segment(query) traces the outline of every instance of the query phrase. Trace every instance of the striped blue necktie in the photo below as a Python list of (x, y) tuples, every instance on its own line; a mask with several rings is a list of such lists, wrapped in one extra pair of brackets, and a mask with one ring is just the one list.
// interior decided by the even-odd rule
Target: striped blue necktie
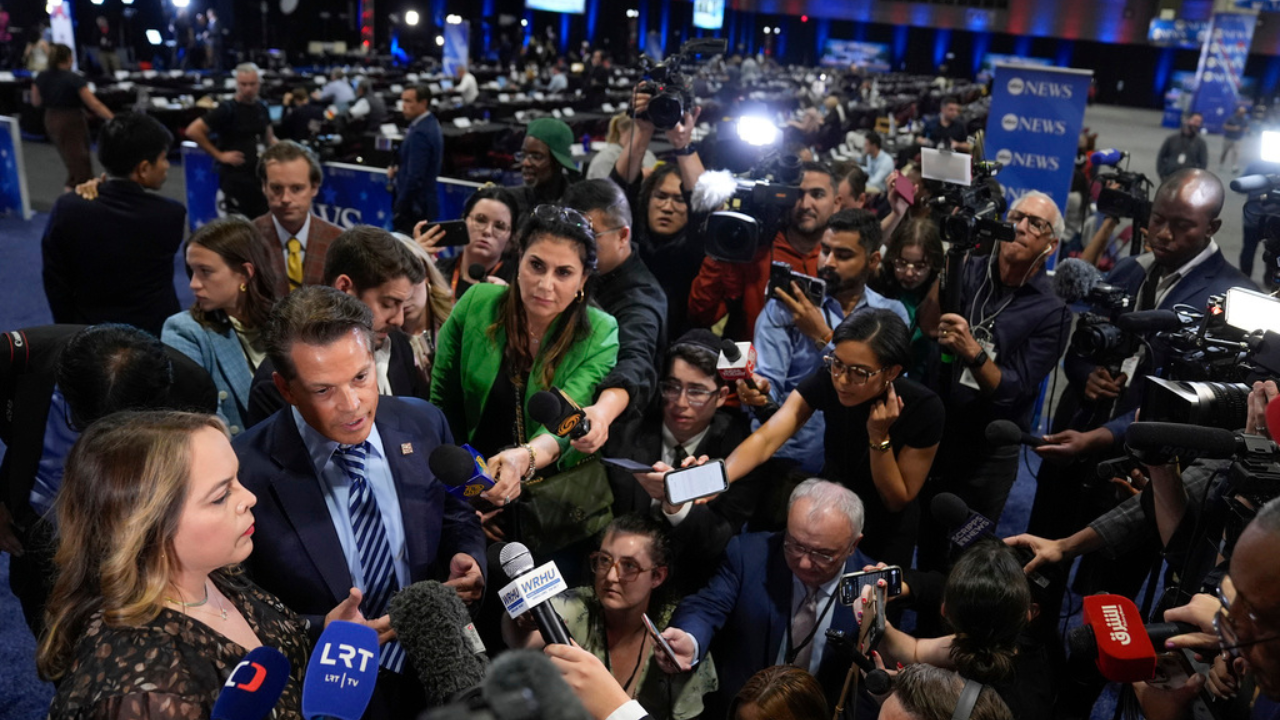
[[(339, 445), (332, 458), (347, 474), (350, 481), (348, 510), (358, 548), (365, 586), (361, 609), (365, 617), (371, 620), (385, 615), (393, 592), (398, 589), (391, 550), (386, 534), (384, 523), (375, 497), (367, 479), (366, 464), (369, 445), (367, 441), (361, 444), (348, 446)], [(381, 667), (397, 672), (402, 670), (405, 658), (404, 652), (397, 640), (382, 645), (379, 663)]]

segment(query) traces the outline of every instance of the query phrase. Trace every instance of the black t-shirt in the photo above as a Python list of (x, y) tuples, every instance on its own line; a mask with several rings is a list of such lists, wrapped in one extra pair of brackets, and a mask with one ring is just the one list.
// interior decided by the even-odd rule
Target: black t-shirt
[(941, 147), (949, 149), (951, 143), (944, 141), (952, 140), (962, 143), (967, 141), (967, 132), (963, 122), (958, 118), (948, 126), (943, 126), (940, 119), (936, 119), (927, 124), (923, 135)]
[(219, 164), (217, 168), (218, 172), (234, 172), (255, 175), (257, 166), (259, 147), (265, 148), (270, 121), (270, 114), (267, 105), (260, 100), (249, 103), (242, 103), (233, 99), (222, 102), (204, 116), (204, 121), (217, 137), (216, 146), (223, 151), (241, 151), (244, 156), (244, 163), (238, 166), (226, 166)]
[[(860, 547), (870, 558), (909, 567), (915, 538), (916, 502), (911, 503), (903, 512), (893, 513), (883, 503), (871, 475), (869, 437), (866, 426), (872, 404), (868, 402), (852, 407), (841, 405), (830, 372), (823, 367), (801, 382), (795, 389), (812, 409), (824, 411), (826, 425), (824, 443), (825, 462), (822, 476), (847, 486), (859, 496), (865, 507), (864, 538)], [(944, 404), (934, 392), (910, 379), (900, 377), (893, 383), (896, 394), (903, 402), (901, 413), (890, 429), (890, 438), (895, 457), (904, 447), (928, 448), (938, 444), (942, 437), (945, 419)]]
[[(468, 268), (461, 268), (457, 265), (461, 262), (462, 252), (451, 257), (437, 259), (436, 266), (450, 285), (456, 302), (475, 284), (467, 273)], [(519, 259), (505, 256), (488, 274), (502, 279), (511, 284), (515, 283)]]
[(80, 75), (69, 70), (57, 69), (51, 69), (39, 73), (35, 79), (35, 83), (39, 91), (42, 105), (47, 108), (70, 109), (83, 109), (83, 103), (79, 95), (80, 89), (87, 86), (87, 81)]

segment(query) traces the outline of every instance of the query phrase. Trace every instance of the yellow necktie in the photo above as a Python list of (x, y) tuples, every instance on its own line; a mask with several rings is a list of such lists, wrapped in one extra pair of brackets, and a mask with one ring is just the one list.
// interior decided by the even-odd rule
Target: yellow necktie
[(290, 290), (300, 287), (303, 283), (302, 245), (297, 238), (290, 238), (287, 242), (287, 273), (290, 283)]

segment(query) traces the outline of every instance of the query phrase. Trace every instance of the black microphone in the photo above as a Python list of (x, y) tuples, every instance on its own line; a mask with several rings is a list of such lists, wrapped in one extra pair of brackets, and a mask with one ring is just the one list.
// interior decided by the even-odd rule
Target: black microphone
[[(994, 534), (995, 523), (981, 514), (972, 511), (962, 499), (953, 493), (942, 493), (934, 497), (930, 507), (934, 519), (950, 530), (949, 537), (950, 541), (963, 551), (984, 538), (1000, 539)], [(1034, 558), (1034, 553), (1025, 547), (1013, 546), (1012, 550), (1019, 561), (1024, 566)], [(1042, 588), (1048, 588), (1049, 579), (1036, 570), (1027, 575), (1028, 581)]]
[(448, 492), (461, 499), (468, 501), (479, 509), (485, 512), (493, 509), (493, 505), (479, 495), (495, 486), (495, 480), (490, 476), (479, 455), (468, 445), (459, 446), (443, 444), (436, 447), (428, 457), (428, 465), (435, 477), (448, 488)]
[(985, 433), (988, 442), (996, 446), (1005, 446), (1022, 444), (1032, 447), (1039, 447), (1048, 444), (1043, 438), (1025, 432), (1015, 423), (1009, 420), (1000, 419), (991, 422), (987, 427)]
[(591, 425), (583, 410), (570, 398), (557, 388), (553, 387), (548, 391), (539, 391), (530, 398), (528, 407), (531, 417), (559, 437), (567, 437), (578, 440), (590, 431)]
[[(536, 718), (555, 718), (559, 720), (593, 720), (593, 716), (588, 712), (552, 662), (543, 653), (533, 650), (520, 649), (505, 652), (496, 658), (480, 686), (481, 697), (493, 705), (501, 698), (515, 694), (531, 696), (540, 712), (532, 716)], [(504, 718), (513, 716), (499, 715)]]
[(1128, 312), (1117, 317), (1115, 323), (1121, 330), (1136, 333), (1163, 332), (1181, 329), (1185, 323), (1179, 313), (1171, 310), (1145, 310)]
[(411, 584), (393, 596), (389, 609), (390, 623), (420, 678), (429, 706), (444, 704), (455, 694), (473, 687), (484, 675), (487, 662), (484, 646), (463, 603), (455, 590), (432, 579)]
[(1063, 300), (1069, 304), (1084, 300), (1095, 290), (1103, 294), (1123, 294), (1123, 290), (1102, 282), (1102, 276), (1095, 267), (1084, 261), (1077, 258), (1068, 258), (1061, 261), (1054, 270), (1053, 291)]
[[(528, 608), (546, 644), (555, 644), (572, 645), (571, 637), (563, 620), (547, 602), (540, 602)], [(503, 570), (512, 581), (521, 582), (535, 567), (531, 554), (526, 546), (518, 542), (511, 542), (501, 546), (499, 558)]]
[(486, 271), (483, 265), (479, 263), (471, 263), (467, 269), (467, 274), (473, 283), (483, 282), (486, 276)]
[[(1218, 428), (1177, 423), (1140, 421), (1132, 423), (1125, 432), (1126, 447), (1135, 458), (1147, 464), (1163, 464), (1176, 457), (1184, 461), (1200, 458), (1219, 459), (1233, 458), (1238, 452), (1246, 449), (1244, 438), (1238, 433)], [(1262, 440), (1273, 448), (1274, 442)]]

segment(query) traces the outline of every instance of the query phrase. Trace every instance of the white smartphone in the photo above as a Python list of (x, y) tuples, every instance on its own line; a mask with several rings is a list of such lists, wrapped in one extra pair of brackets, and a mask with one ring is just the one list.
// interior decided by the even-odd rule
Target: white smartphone
[(713, 460), (702, 465), (672, 470), (665, 475), (666, 496), (669, 503), (673, 505), (679, 505), (695, 499), (724, 492), (728, 488), (728, 483), (723, 460)]

